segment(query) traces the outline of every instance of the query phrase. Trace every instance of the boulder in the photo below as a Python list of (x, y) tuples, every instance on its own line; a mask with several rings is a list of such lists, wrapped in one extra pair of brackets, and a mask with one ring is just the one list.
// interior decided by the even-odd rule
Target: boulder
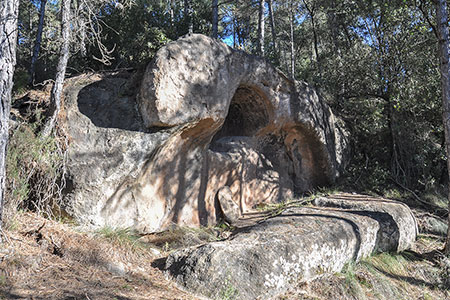
[(194, 226), (215, 224), (222, 215), (218, 194), (221, 188), (229, 189), (232, 203), (239, 206), (240, 213), (245, 213), (261, 203), (277, 202), (320, 185), (332, 183), (340, 174), (346, 163), (347, 140), (345, 130), (326, 104), (311, 87), (304, 83), (290, 80), (265, 60), (231, 48), (220, 41), (198, 34), (184, 36), (159, 50), (141, 78), (136, 74), (125, 72), (114, 74), (76, 78), (67, 82), (65, 96), (65, 120), (69, 141), (66, 210), (82, 223), (90, 223), (96, 226), (131, 227), (143, 233), (161, 231), (173, 225)]
[[(377, 198), (362, 200), (358, 197), (347, 209), (338, 209), (326, 207), (291, 207), (278, 215), (257, 224), (239, 229), (229, 240), (210, 243), (196, 247), (177, 251), (169, 255), (162, 265), (162, 269), (182, 287), (193, 293), (219, 300), (232, 292), (234, 299), (270, 299), (296, 285), (300, 282), (307, 282), (325, 273), (339, 272), (347, 262), (357, 261), (378, 251), (401, 251), (410, 248), (415, 240), (417, 232), (414, 216), (408, 208), (401, 203)], [(322, 203), (334, 200), (323, 198)], [(363, 206), (368, 210), (361, 210)], [(360, 203), (354, 207), (355, 202)]]
[[(382, 230), (379, 230), (379, 237), (377, 237), (377, 250), (381, 252), (390, 251), (401, 251), (410, 248), (418, 233), (418, 225), (417, 221), (409, 207), (403, 203), (391, 200), (363, 195), (345, 194), (337, 194), (326, 197), (319, 197), (314, 200), (313, 204), (319, 207), (330, 207), (363, 215), (373, 216), (379, 220), (382, 224)], [(397, 245), (397, 248), (393, 248), (393, 245)]]
[(447, 235), (448, 229), (448, 224), (447, 224), (445, 219), (429, 214), (424, 213), (426, 214), (419, 214), (417, 218), (418, 218), (418, 223), (419, 223), (418, 227), (420, 232), (426, 234), (431, 234), (440, 236), (444, 237)]

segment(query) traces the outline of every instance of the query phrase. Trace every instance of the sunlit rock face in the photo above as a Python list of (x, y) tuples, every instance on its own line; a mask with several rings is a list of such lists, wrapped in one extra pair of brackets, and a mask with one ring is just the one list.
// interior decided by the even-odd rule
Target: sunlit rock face
[(182, 287), (195, 294), (205, 296), (211, 299), (217, 299), (223, 296), (225, 292), (230, 291), (239, 299), (272, 299), (303, 282), (308, 282), (326, 273), (335, 273), (341, 271), (344, 265), (371, 255), (376, 252), (394, 252), (409, 249), (413, 246), (417, 235), (417, 224), (412, 212), (405, 204), (385, 199), (352, 194), (337, 194), (322, 198), (315, 198), (314, 207), (291, 207), (276, 215), (252, 225), (238, 230), (232, 238), (172, 252), (166, 259), (157, 265)]
[[(135, 228), (144, 233), (163, 230), (174, 224), (192, 226), (213, 224), (223, 215), (218, 194), (219, 189), (226, 188), (234, 204), (242, 213), (254, 209), (258, 204), (278, 202), (321, 185), (329, 184), (337, 178), (345, 164), (346, 142), (345, 133), (329, 108), (307, 84), (290, 80), (263, 59), (232, 49), (223, 43), (202, 35), (195, 34), (186, 36), (161, 48), (146, 70), (140, 83), (138, 96), (124, 94), (119, 90), (120, 84), (129, 85), (134, 79), (103, 78), (89, 85), (72, 87), (67, 105), (69, 113), (67, 119), (69, 134), (72, 138), (69, 157), (71, 186), (67, 210), (81, 220), (95, 224)], [(87, 158), (83, 153), (98, 153), (99, 155)]]

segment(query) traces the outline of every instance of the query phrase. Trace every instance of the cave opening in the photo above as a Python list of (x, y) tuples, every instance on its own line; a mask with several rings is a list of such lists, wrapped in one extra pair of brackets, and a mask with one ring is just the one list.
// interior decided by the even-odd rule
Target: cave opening
[(226, 119), (220, 130), (215, 135), (212, 141), (212, 143), (224, 137), (240, 136), (249, 137), (254, 136), (262, 128), (263, 128), (269, 124), (269, 115), (266, 102), (264, 96), (253, 88), (248, 86), (240, 86), (236, 91), (231, 101)]

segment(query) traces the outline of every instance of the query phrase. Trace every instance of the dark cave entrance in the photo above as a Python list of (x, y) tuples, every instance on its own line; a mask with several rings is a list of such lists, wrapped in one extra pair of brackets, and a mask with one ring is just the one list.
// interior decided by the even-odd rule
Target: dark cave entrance
[(246, 86), (240, 86), (236, 91), (231, 101), (228, 113), (223, 125), (219, 131), (215, 135), (212, 141), (212, 143), (224, 137), (235, 136), (253, 136), (262, 128), (263, 128), (269, 124), (269, 115), (266, 102), (263, 95), (257, 92), (254, 88)]

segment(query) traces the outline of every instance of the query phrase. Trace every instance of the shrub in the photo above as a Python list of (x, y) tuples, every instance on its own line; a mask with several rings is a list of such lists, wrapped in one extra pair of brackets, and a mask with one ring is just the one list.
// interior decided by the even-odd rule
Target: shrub
[(21, 209), (34, 211), (40, 214), (51, 217), (58, 213), (62, 197), (62, 191), (64, 187), (64, 149), (65, 142), (63, 138), (52, 135), (48, 137), (43, 137), (36, 133), (39, 127), (40, 121), (32, 124), (19, 123), (10, 136), (7, 156), (6, 167), (7, 177), (4, 214), (6, 221), (11, 220), (15, 212)]

